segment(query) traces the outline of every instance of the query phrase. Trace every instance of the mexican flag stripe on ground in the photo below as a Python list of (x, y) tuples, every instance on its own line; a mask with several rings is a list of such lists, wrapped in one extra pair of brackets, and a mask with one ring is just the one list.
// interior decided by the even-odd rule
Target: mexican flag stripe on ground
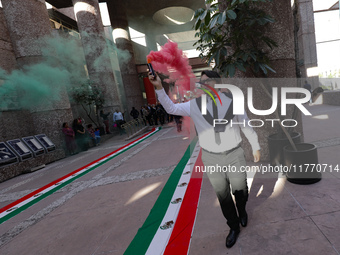
[(124, 255), (165, 254), (174, 254), (171, 252), (176, 251), (176, 254), (187, 254), (196, 215), (198, 203), (202, 180), (202, 173), (194, 171), (196, 164), (202, 164), (200, 154), (200, 149), (196, 136), (193, 140), (169, 178), (143, 225), (138, 231), (136, 235), (125, 252)]
[(0, 209), (0, 224), (4, 222), (45, 198), (86, 174), (92, 171), (98, 167), (108, 162), (117, 156), (132, 148), (146, 139), (158, 132), (162, 128), (156, 128), (144, 135), (137, 139), (114, 151), (84, 166), (54, 181), (36, 190), (6, 206)]

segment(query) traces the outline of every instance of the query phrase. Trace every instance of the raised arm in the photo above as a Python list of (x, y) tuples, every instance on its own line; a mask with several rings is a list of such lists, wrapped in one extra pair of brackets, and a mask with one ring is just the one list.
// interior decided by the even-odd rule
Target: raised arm
[(190, 116), (190, 102), (175, 104), (172, 101), (165, 92), (164, 87), (163, 89), (162, 83), (158, 75), (157, 74), (155, 78), (150, 72), (149, 74), (149, 78), (150, 82), (154, 85), (158, 98), (159, 101), (162, 105), (168, 114), (178, 115), (183, 116)]

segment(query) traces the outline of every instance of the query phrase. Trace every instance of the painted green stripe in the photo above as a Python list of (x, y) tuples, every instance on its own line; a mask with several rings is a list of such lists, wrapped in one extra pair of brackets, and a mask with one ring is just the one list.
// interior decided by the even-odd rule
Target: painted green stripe
[(162, 191), (150, 212), (142, 227), (138, 231), (136, 235), (128, 247), (124, 254), (125, 255), (144, 255), (146, 252), (151, 242), (161, 223), (170, 203), (178, 182), (182, 174), (183, 170), (189, 159), (194, 149), (198, 139), (196, 136), (188, 147), (182, 158), (170, 176)]
[(26, 204), (22, 206), (10, 213), (0, 219), (0, 224), (1, 224), (11, 218), (38, 202), (52, 194), (58, 190), (62, 188), (91, 171), (111, 160), (117, 156), (134, 147), (146, 139), (150, 137), (156, 133), (160, 130), (160, 128), (153, 133), (152, 133), (148, 136), (142, 139), (133, 145), (129, 147), (126, 148), (113, 156), (111, 156), (107, 159), (100, 163), (79, 174), (65, 182), (62, 183), (51, 190), (45, 193)]

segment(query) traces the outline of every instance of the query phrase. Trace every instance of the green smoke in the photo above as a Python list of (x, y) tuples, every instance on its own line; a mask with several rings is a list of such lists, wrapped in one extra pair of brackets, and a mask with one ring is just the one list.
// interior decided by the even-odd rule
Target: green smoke
[(93, 35), (86, 32), (82, 32), (81, 37), (86, 41), (88, 45), (87, 50), (90, 54), (97, 54), (96, 58), (94, 62), (94, 67), (97, 72), (101, 72), (106, 70), (109, 68), (115, 70), (119, 69), (119, 63), (124, 64), (128, 62), (131, 58), (131, 54), (128, 50), (124, 50), (118, 49), (114, 43), (110, 40), (106, 38), (106, 46), (107, 47), (103, 48), (97, 45), (97, 35)]
[(69, 82), (69, 74), (64, 70), (40, 63), (32, 66), (26, 67), (21, 70), (14, 70), (10, 75), (2, 70), (0, 73), (0, 77), (4, 80), (3, 84), (0, 88), (0, 108), (13, 109), (17, 108), (32, 109), (43, 106), (49, 107), (50, 104), (59, 99), (60, 89), (61, 88), (60, 84), (64, 84)]
[[(73, 88), (85, 83), (89, 80), (85, 68), (86, 63), (83, 49), (80, 38), (67, 35), (54, 34), (40, 41), (42, 56), (40, 63), (23, 67), (10, 73), (0, 69), (0, 110), (15, 109), (27, 109), (32, 110), (43, 107), (44, 109), (48, 109), (60, 101), (62, 95), (65, 90), (70, 92)], [(109, 43), (110, 50), (104, 50), (98, 57), (95, 63), (97, 71), (113, 68), (102, 64), (107, 62), (101, 60), (108, 54), (115, 54), (118, 56), (111, 58), (111, 62), (124, 59), (126, 60), (130, 57), (127, 51), (118, 51), (113, 44)], [(118, 66), (118, 63), (112, 63), (113, 66)], [(93, 49), (97, 48), (96, 47), (93, 41)]]

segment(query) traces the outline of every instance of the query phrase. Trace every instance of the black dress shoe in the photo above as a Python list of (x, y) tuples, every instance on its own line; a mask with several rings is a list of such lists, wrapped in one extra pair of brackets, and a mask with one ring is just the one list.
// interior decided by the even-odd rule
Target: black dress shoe
[(230, 231), (226, 239), (226, 246), (227, 248), (231, 248), (236, 242), (237, 239), (240, 232), (240, 229), (235, 230), (231, 229), (230, 230)]
[(242, 227), (246, 227), (247, 226), (248, 216), (246, 212), (245, 215), (241, 217), (239, 217), (240, 223)]

